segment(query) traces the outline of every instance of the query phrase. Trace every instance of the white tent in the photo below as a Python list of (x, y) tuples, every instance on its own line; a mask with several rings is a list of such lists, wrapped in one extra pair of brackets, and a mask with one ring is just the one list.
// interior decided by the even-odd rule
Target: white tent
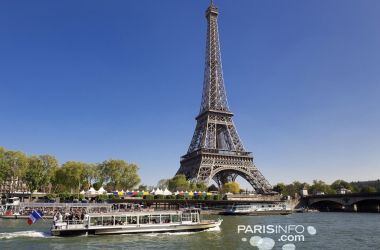
[(177, 190), (174, 194), (174, 195), (178, 195), (180, 192)]
[(163, 191), (163, 195), (172, 195), (172, 191), (171, 193), (167, 188)]
[(103, 194), (107, 193), (107, 192), (102, 186), (98, 191), (99, 194)]
[(150, 193), (151, 194), (153, 194), (154, 195), (156, 191), (154, 188)]
[(157, 195), (163, 195), (164, 193), (159, 187), (155, 192), (154, 194)]
[(86, 193), (83, 189), (80, 193), (80, 194), (84, 195)]
[(98, 193), (92, 186), (86, 193), (88, 195), (94, 195)]

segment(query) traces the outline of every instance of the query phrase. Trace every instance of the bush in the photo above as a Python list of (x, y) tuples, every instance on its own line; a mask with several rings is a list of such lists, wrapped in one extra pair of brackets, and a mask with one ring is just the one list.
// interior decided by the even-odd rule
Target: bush
[(184, 200), (185, 199), (184, 195), (178, 195), (180, 194), (176, 195), (176, 199), (179, 200)]
[(108, 194), (108, 199), (111, 199), (109, 200), (114, 199), (118, 198), (118, 196), (116, 196), (113, 194), (109, 195)]
[(121, 203), (124, 201), (119, 197), (115, 197), (109, 200), (113, 203)]
[(240, 189), (240, 187), (239, 183), (235, 182), (228, 182), (223, 185), (223, 191), (224, 193), (228, 193), (228, 192), (236, 194), (239, 193)]
[(154, 196), (152, 195), (147, 195), (143, 196), (143, 199), (149, 200), (153, 200), (154, 198)]
[(104, 202), (108, 200), (108, 196), (103, 194), (104, 195), (101, 195), (97, 196), (97, 200), (103, 202)]
[(67, 201), (71, 199), (69, 198), (72, 198), (70, 193), (64, 192), (66, 193), (62, 193), (58, 194), (58, 198), (59, 197), (61, 201)]
[(55, 200), (57, 196), (56, 194), (48, 194), (47, 197), (48, 200)]
[(156, 195), (155, 194), (154, 199), (163, 199), (166, 198), (162, 195)]
[(213, 196), (208, 195), (203, 198), (206, 200), (213, 200)]
[(176, 199), (176, 196), (174, 195), (170, 195), (166, 196), (166, 200), (167, 199), (173, 200)]
[(213, 198), (213, 200), (221, 200), (222, 198), (222, 196), (220, 195), (214, 195)]

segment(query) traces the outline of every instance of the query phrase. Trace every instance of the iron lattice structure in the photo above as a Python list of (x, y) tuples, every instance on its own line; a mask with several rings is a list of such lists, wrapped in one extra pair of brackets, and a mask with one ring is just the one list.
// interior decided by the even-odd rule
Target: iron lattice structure
[(271, 190), (271, 186), (254, 164), (252, 154), (246, 151), (240, 139), (232, 119), (233, 115), (228, 106), (223, 77), (221, 56), (219, 43), (218, 24), (217, 22), (218, 12), (217, 8), (212, 2), (206, 11), (206, 16), (208, 24), (207, 29), (207, 39), (203, 91), (201, 105), (199, 114), (196, 118), (197, 123), (192, 140), (186, 155), (182, 156), (180, 168), (176, 174), (185, 174), (187, 178), (194, 182), (198, 182), (209, 183), (213, 178), (220, 187), (226, 182), (235, 181), (237, 176), (241, 176), (249, 182), (257, 193), (266, 193)]

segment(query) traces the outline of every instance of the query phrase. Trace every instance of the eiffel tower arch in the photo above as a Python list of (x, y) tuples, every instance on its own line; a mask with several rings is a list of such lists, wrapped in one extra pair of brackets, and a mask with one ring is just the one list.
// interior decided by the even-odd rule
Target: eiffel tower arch
[(181, 157), (181, 165), (176, 174), (185, 174), (187, 178), (194, 182), (198, 182), (209, 183), (212, 179), (221, 187), (224, 183), (235, 180), (237, 176), (241, 176), (250, 183), (256, 193), (266, 193), (271, 190), (271, 186), (254, 164), (252, 154), (246, 151), (242, 143), (238, 134), (232, 118), (233, 114), (229, 108), (224, 84), (220, 51), (217, 17), (219, 13), (217, 8), (212, 1), (206, 12), (207, 24), (207, 37), (204, 79), (201, 105), (199, 114), (196, 118), (197, 123), (187, 154)]

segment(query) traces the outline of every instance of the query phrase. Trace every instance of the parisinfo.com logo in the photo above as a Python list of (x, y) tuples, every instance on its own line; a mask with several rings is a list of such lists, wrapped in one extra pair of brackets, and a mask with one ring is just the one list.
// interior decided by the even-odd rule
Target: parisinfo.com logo
[(297, 242), (301, 242), (305, 241), (308, 236), (313, 236), (317, 234), (317, 229), (313, 226), (295, 225), (291, 224), (289, 225), (237, 225), (237, 232), (239, 236), (242, 236), (241, 241), (246, 242), (255, 248), (261, 250), (271, 250), (277, 245), (276, 249), (280, 249), (279, 246), (283, 250), (295, 250)]

